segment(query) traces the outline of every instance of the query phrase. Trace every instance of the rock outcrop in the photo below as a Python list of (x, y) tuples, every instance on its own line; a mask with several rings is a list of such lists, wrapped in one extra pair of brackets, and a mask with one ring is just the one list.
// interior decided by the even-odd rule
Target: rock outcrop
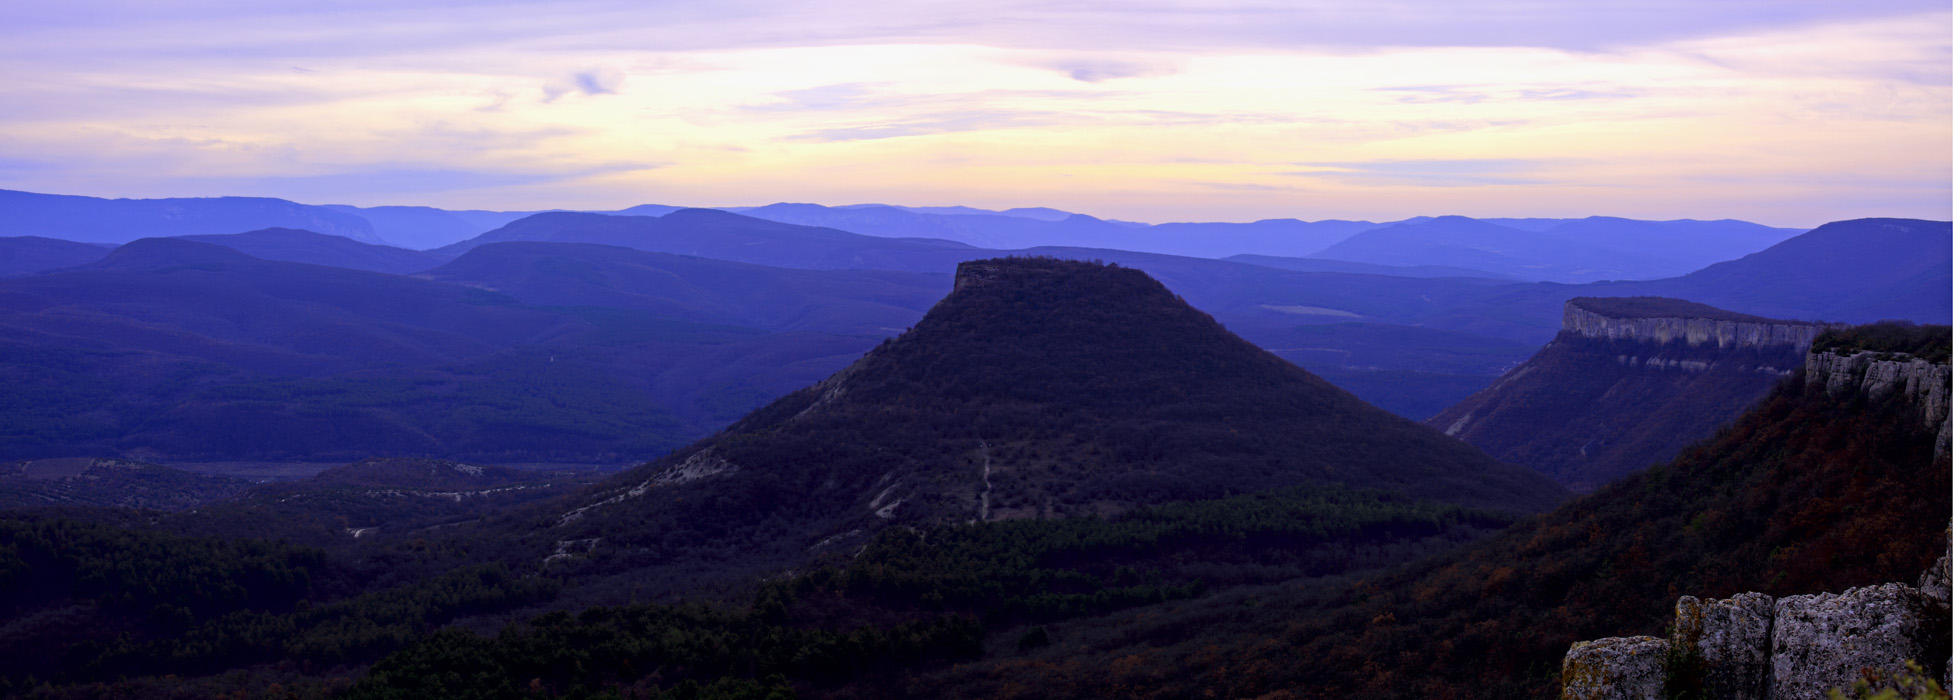
[(1908, 584), (1892, 583), (1853, 589), (1837, 596), (1827, 593), (1786, 597), (1777, 601), (1771, 642), (1772, 698), (1776, 700), (1824, 700), (1830, 688), (1847, 687), (1867, 669), (1890, 676), (1904, 672), (1906, 660), (1935, 661), (1945, 654), (1946, 610)]
[(1953, 529), (1947, 531), (1948, 556), (1942, 556), (1921, 578), (1919, 588), (1897, 582), (1850, 589), (1840, 594), (1824, 593), (1773, 598), (1759, 593), (1744, 593), (1725, 600), (1700, 600), (1688, 595), (1678, 599), (1672, 637), (1666, 641), (1648, 637), (1609, 638), (1575, 643), (1566, 654), (1561, 674), (1562, 700), (1590, 700), (1663, 697), (1678, 692), (1714, 700), (1827, 700), (1832, 689), (1847, 688), (1868, 674), (1892, 678), (1907, 671), (1906, 662), (1917, 662), (1931, 678), (1953, 680), (1953, 649), (1949, 649), (1949, 558), (1953, 556)]
[(1728, 599), (1699, 600), (1692, 596), (1684, 596), (1676, 603), (1676, 621), (1671, 643), (1685, 663), (1698, 664), (1702, 683), (1711, 697), (1733, 700), (1764, 700), (1770, 697), (1770, 648), (1775, 601), (1771, 596), (1758, 593), (1743, 593)]
[(1806, 385), (1812, 387), (1822, 386), (1831, 396), (1842, 396), (1856, 392), (1875, 400), (1895, 395), (1916, 408), (1924, 425), (1938, 427), (1936, 454), (1944, 453), (1953, 443), (1953, 413), (1949, 413), (1949, 398), (1953, 393), (1953, 366), (1930, 362), (1900, 353), (1883, 353), (1867, 351), (1847, 355), (1825, 352), (1810, 353), (1806, 361)]
[(1562, 667), (1563, 700), (1660, 700), (1664, 698), (1666, 675), (1664, 667), (1670, 647), (1668, 642), (1654, 637), (1639, 636), (1635, 637), (1605, 638), (1589, 642), (1576, 642), (1568, 652)]

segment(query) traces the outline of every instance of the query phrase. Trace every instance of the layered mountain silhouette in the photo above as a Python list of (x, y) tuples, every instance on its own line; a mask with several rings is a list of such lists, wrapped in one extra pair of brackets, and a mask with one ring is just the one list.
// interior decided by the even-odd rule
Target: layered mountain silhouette
[(274, 227), (300, 229), (347, 237), (366, 243), (384, 243), (367, 220), (344, 212), (272, 198), (238, 197), (150, 199), (109, 199), (0, 190), (0, 236), (38, 236), (90, 243), (123, 243), (146, 237), (235, 233)]
[(354, 215), (366, 220), (378, 236), (390, 244), (414, 250), (428, 250), (459, 242), (535, 213), (468, 210), (444, 210), (431, 207), (402, 206), (359, 207), (344, 205), (322, 205), (323, 209)]
[(1531, 467), (1582, 493), (1673, 456), (1683, 447), (1706, 437), (1741, 413), (1802, 364), (1804, 352), (1827, 324), (1775, 320), (1729, 312), (1696, 303), (1655, 297), (1577, 298), (1567, 302), (1563, 331), (1535, 355), (1490, 386), (1427, 420), (1426, 424), (1479, 447), (1500, 460)]
[(1314, 482), (1382, 489), (1429, 500), (1525, 513), (1551, 507), (1566, 493), (1543, 476), (1489, 459), (1475, 449), (1376, 408), (1242, 340), (1137, 270), (1064, 260), (1015, 258), (970, 262), (959, 267), (955, 289), (909, 331), (819, 384), (783, 397), (710, 439), (612, 479), (532, 535), (552, 541), (603, 541), (589, 557), (619, 565), (656, 561), (723, 546), (798, 553), (833, 538), (845, 541), (891, 523), (985, 521), (1117, 513), (1140, 504), (1207, 498)]
[(922, 208), (867, 205), (837, 207), (786, 203), (730, 210), (744, 215), (786, 223), (833, 228), (872, 236), (937, 238), (989, 249), (1020, 249), (1044, 246), (1099, 248), (1211, 258), (1240, 254), (1299, 256), (1315, 252), (1343, 239), (1378, 225), (1370, 222), (1329, 220), (1310, 223), (1293, 219), (1275, 219), (1244, 223), (1170, 223), (1149, 226), (1048, 209), (1019, 209), (997, 212), (961, 207)]
[[(139, 456), (148, 459), (353, 459), (376, 454), (615, 463), (642, 461), (720, 428), (759, 405), (843, 368), (881, 339), (907, 328), (949, 287), (949, 276), (881, 271), (803, 271), (576, 244), (497, 244), (483, 247), (426, 279), (253, 257), (228, 247), (178, 237), (135, 241), (82, 268), (0, 280), (1, 375), (13, 389), (0, 404), (0, 458)], [(335, 237), (278, 231), (215, 238), (221, 243), (258, 242), (312, 259), (364, 260), (375, 248)]]
[(1639, 221), (1607, 217), (1595, 217), (1561, 222), (1543, 229), (1516, 222), (1514, 227), (1460, 216), (1445, 216), (1384, 226), (1361, 232), (1310, 256), (1317, 258), (1400, 266), (1438, 265), (1483, 270), (1494, 275), (1520, 279), (1575, 283), (1609, 280), (1658, 279), (1686, 273), (1706, 265), (1757, 251), (1797, 234), (1797, 230), (1775, 229), (1738, 221)]
[(120, 247), (104, 260), (73, 271), (7, 280), (0, 284), (0, 324), (8, 353), (7, 450), (11, 456), (142, 455), (214, 458), (443, 453), (470, 442), (494, 452), (527, 444), (551, 451), (580, 443), (604, 453), (649, 437), (670, 447), (686, 440), (667, 408), (618, 378), (614, 360), (574, 349), (610, 335), (697, 340), (701, 333), (740, 343), (758, 331), (703, 330), (680, 322), (615, 313), (600, 317), (522, 307), (506, 296), (478, 289), (377, 273), (258, 259), (224, 247), (178, 239), (147, 239)]

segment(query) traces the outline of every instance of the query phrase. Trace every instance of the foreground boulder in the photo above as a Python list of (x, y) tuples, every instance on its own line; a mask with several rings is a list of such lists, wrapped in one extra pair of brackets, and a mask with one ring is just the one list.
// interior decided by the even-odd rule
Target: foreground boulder
[(1771, 596), (1759, 593), (1743, 593), (1728, 599), (1699, 600), (1692, 596), (1684, 596), (1677, 601), (1675, 628), (1671, 642), (1680, 663), (1688, 664), (1691, 668), (1671, 670), (1675, 673), (1697, 674), (1708, 697), (1731, 700), (1766, 700), (1771, 687), (1770, 654), (1775, 601)]
[(1591, 642), (1575, 642), (1562, 664), (1562, 700), (1660, 700), (1664, 697), (1665, 673), (1664, 666), (1670, 647), (1668, 641), (1648, 636), (1601, 638)]
[(1771, 642), (1772, 696), (1775, 700), (1823, 700), (1830, 689), (1849, 686), (1868, 669), (1891, 678), (1906, 671), (1906, 660), (1931, 661), (1945, 657), (1946, 622), (1943, 609), (1917, 589), (1904, 584), (1890, 583), (1853, 589), (1837, 596), (1829, 593), (1785, 597), (1777, 601)]
[(1671, 640), (1629, 636), (1574, 643), (1563, 660), (1561, 700), (1607, 700), (1667, 697), (1671, 693), (1714, 700), (1827, 700), (1832, 689), (1850, 689), (1855, 682), (1869, 678), (1887, 682), (1914, 675), (1910, 662), (1928, 678), (1953, 679), (1952, 616), (1946, 601), (1949, 557), (1943, 557), (1922, 576), (1919, 588), (1898, 582), (1850, 589), (1841, 594), (1822, 593), (1774, 599), (1762, 593), (1742, 593), (1727, 599), (1700, 600), (1688, 595), (1678, 599)]

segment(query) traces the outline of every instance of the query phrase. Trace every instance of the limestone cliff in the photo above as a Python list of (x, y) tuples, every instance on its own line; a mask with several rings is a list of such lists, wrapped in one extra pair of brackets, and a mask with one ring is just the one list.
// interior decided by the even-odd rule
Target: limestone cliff
[(1809, 347), (1818, 334), (1833, 324), (1778, 320), (1732, 313), (1700, 304), (1653, 297), (1627, 298), (1575, 298), (1565, 305), (1562, 331), (1584, 337), (1639, 341), (1663, 344), (1680, 340), (1691, 346), (1713, 345), (1719, 348), (1780, 346)]

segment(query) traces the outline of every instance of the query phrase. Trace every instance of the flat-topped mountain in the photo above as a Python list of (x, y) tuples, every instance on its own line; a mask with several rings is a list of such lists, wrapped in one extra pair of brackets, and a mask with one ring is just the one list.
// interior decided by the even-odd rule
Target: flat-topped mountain
[(1701, 303), (1660, 297), (1580, 297), (1567, 301), (1562, 330), (1589, 338), (1625, 339), (1657, 343), (1680, 341), (1691, 347), (1712, 344), (1718, 348), (1786, 346), (1809, 347), (1816, 336), (1834, 324), (1779, 320), (1727, 311)]
[(1716, 427), (1734, 418), (1801, 363), (1804, 351), (1829, 324), (1777, 320), (1730, 312), (1694, 302), (1656, 297), (1602, 298), (1580, 297), (1566, 302), (1562, 332), (1536, 354), (1485, 389), (1427, 420), (1426, 424), (1479, 447), (1502, 460), (1534, 468), (1581, 492), (1673, 456), (1683, 446), (1710, 435)]
[(1239, 338), (1138, 270), (1054, 259), (993, 259), (962, 264), (953, 291), (911, 329), (825, 381), (777, 400), (711, 438), (611, 480), (542, 529), (552, 541), (593, 541), (653, 561), (727, 541), (795, 551), (899, 522), (955, 522), (1113, 513), (1141, 504), (1214, 497), (1313, 482), (1392, 490), (1420, 499), (1521, 512), (1542, 510), (1564, 498), (1564, 491), (1536, 473), (1494, 461), (1476, 450), (1372, 406)]

